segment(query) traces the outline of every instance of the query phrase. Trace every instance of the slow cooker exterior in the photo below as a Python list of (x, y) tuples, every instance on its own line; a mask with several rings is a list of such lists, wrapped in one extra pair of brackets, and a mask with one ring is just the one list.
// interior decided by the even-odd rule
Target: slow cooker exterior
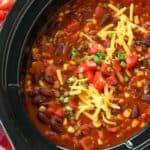
[[(38, 33), (47, 22), (55, 13), (60, 7), (70, 0), (43, 0), (45, 1), (37, 0), (18, 0), (8, 17), (5, 23), (2, 31), (0, 35), (0, 84), (1, 88), (0, 97), (0, 119), (3, 123), (7, 130), (16, 150), (54, 150), (61, 149), (58, 146), (45, 139), (38, 133), (34, 127), (30, 122), (25, 112), (20, 94), (20, 73), (23, 71), (19, 69), (25, 66), (27, 57), (26, 55)], [(146, 128), (135, 136), (114, 147), (110, 148), (116, 150), (150, 150), (150, 128), (148, 125)]]

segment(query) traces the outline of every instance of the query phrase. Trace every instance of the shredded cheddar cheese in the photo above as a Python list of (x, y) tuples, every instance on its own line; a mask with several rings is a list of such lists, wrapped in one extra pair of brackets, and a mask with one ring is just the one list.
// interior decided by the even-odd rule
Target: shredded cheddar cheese
[(119, 105), (113, 102), (115, 101), (113, 95), (114, 90), (113, 87), (108, 87), (108, 85), (106, 85), (104, 89), (104, 93), (99, 93), (99, 91), (91, 84), (87, 86), (80, 85), (80, 80), (76, 80), (72, 86), (70, 86), (70, 95), (76, 95), (78, 96), (80, 101), (79, 102), (78, 109), (76, 113), (76, 118), (79, 119), (80, 115), (84, 115), (91, 120), (92, 120), (94, 126), (96, 124), (100, 121), (100, 117), (106, 124), (112, 125), (116, 125), (117, 124), (113, 121), (112, 120), (112, 112), (111, 114), (112, 109), (120, 109)]
[(124, 7), (120, 9), (111, 4), (108, 5), (108, 6), (111, 10), (115, 12), (115, 15), (113, 16), (117, 17), (118, 21), (118, 23), (116, 27), (114, 24), (110, 24), (106, 26), (97, 33), (97, 35), (103, 40), (107, 40), (105, 39), (109, 36), (110, 32), (112, 35), (110, 47), (106, 49), (108, 55), (107, 60), (108, 62), (108, 59), (112, 59), (113, 54), (117, 49), (117, 45), (120, 45), (126, 53), (128, 55), (129, 55), (133, 52), (131, 52), (131, 47), (133, 43), (134, 39), (134, 35), (133, 33), (134, 29), (136, 29), (140, 31), (145, 33), (147, 32), (146, 29), (138, 25), (139, 23), (136, 16), (136, 21), (135, 22), (134, 11), (134, 4), (131, 4), (129, 10), (129, 15), (128, 17), (125, 13), (127, 9), (128, 8)]

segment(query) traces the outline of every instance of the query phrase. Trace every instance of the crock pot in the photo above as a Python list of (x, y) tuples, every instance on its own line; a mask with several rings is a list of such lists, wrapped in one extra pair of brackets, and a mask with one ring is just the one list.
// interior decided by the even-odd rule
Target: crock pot
[[(8, 17), (3, 27), (2, 31), (0, 35), (0, 88), (1, 86), (0, 95), (0, 119), (3, 123), (9, 135), (16, 150), (51, 150), (64, 149), (60, 147), (42, 137), (34, 127), (28, 118), (25, 112), (23, 105), (23, 101), (20, 92), (20, 74), (23, 73), (22, 67), (24, 68), (28, 58), (28, 54), (34, 40), (39, 32), (42, 28), (61, 6), (70, 1), (68, 0), (18, 0), (8, 16)], [(148, 126), (139, 133), (118, 145), (107, 149), (120, 150), (150, 150), (150, 127)]]

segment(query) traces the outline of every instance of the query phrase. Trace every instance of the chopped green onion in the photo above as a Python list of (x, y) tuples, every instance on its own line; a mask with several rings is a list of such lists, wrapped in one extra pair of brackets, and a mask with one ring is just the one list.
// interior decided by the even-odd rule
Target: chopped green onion
[(73, 121), (76, 120), (75, 115), (73, 114), (69, 116), (69, 119)]
[(69, 99), (69, 97), (65, 97), (64, 95), (62, 96), (61, 96), (59, 100), (60, 100), (61, 103), (68, 103)]
[(126, 59), (126, 53), (124, 52), (120, 52), (122, 51), (118, 52), (118, 60), (121, 61)]
[(129, 81), (129, 77), (125, 76), (124, 79), (125, 82), (128, 82)]
[(70, 106), (66, 106), (65, 109), (65, 113), (69, 115), (71, 112), (72, 114), (72, 108)]
[(94, 61), (99, 64), (101, 60), (105, 59), (106, 55), (107, 54), (101, 52), (99, 53), (98, 53), (94, 55), (93, 56)]
[(72, 48), (71, 53), (72, 58), (76, 57), (78, 54), (78, 50), (76, 48)]
[(121, 61), (120, 66), (124, 68), (126, 67), (126, 63), (123, 61)]

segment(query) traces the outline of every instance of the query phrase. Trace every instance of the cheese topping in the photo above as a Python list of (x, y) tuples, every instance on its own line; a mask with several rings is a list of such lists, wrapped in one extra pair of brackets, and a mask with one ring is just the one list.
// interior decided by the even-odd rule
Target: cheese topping
[(113, 54), (117, 49), (117, 45), (120, 45), (126, 53), (128, 55), (132, 54), (130, 49), (133, 43), (134, 37), (133, 31), (135, 28), (142, 32), (148, 32), (142, 26), (141, 28), (138, 24), (134, 24), (139, 21), (134, 22), (134, 5), (132, 4), (130, 5), (129, 12), (129, 18), (125, 13), (125, 11), (128, 9), (125, 7), (121, 8), (123, 9), (118, 9), (118, 8), (111, 4), (109, 4), (108, 7), (115, 12), (115, 15), (113, 16), (117, 17), (118, 21), (118, 23), (116, 27), (115, 28), (113, 24), (110, 24), (105, 27), (100, 31), (99, 31), (97, 35), (103, 40), (106, 40), (107, 36), (108, 38), (111, 33), (112, 35), (110, 47), (106, 49), (108, 55), (107, 59), (112, 59)]
[[(114, 88), (112, 87), (108, 87), (108, 85), (105, 86), (104, 93), (99, 93), (99, 91), (91, 84), (87, 86), (84, 86), (80, 84), (81, 80), (76, 80), (72, 86), (70, 88), (70, 95), (77, 95), (79, 99), (79, 103), (77, 112), (76, 113), (76, 119), (78, 119), (81, 115), (85, 115), (87, 117), (91, 120), (92, 120), (93, 124), (95, 124), (99, 121), (100, 117), (106, 124), (112, 125), (116, 125), (116, 122), (110, 120), (113, 118), (112, 112), (111, 114), (112, 109), (120, 109), (119, 105), (118, 105), (114, 103), (115, 99), (113, 96)], [(84, 80), (86, 79), (81, 79)]]

